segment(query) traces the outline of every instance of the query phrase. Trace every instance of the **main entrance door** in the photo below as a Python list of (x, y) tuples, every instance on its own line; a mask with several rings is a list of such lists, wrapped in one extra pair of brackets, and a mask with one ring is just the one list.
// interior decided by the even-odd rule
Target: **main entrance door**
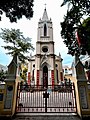
[(48, 86), (48, 70), (47, 66), (44, 66), (43, 69), (43, 89), (44, 87), (47, 88)]
[(48, 88), (43, 88), (43, 86), (32, 86), (34, 87), (27, 85), (28, 86), (23, 85), (19, 86), (21, 85), (18, 86), (17, 101), (16, 112), (22, 112), (26, 113), (33, 112), (45, 112), (52, 113), (50, 112), (57, 113), (64, 113), (68, 112), (75, 113), (76, 111), (75, 93), (74, 85), (75, 84), (70, 84), (66, 85), (52, 86), (48, 86)]

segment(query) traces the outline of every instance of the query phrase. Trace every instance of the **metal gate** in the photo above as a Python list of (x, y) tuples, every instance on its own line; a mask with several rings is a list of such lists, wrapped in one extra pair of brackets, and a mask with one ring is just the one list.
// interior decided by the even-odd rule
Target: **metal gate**
[(37, 86), (21, 85), (22, 86), (18, 85), (17, 101), (16, 112), (22, 112), (26, 113), (33, 112), (37, 112), (35, 113), (39, 112), (42, 113), (40, 112), (57, 113), (62, 113), (67, 112), (65, 113), (69, 112), (74, 113), (76, 112), (76, 108), (75, 93), (74, 84), (71, 84), (67, 85), (62, 85), (52, 86), (48, 86), (48, 88), (43, 88), (43, 86)]

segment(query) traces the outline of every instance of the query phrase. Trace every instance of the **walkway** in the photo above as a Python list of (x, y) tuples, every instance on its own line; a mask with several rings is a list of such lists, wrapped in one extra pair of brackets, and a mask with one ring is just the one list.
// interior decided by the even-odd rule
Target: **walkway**
[[(47, 114), (46, 113), (45, 114), (43, 113), (42, 115), (41, 113), (36, 113), (34, 114), (35, 113), (31, 114), (29, 113), (29, 114), (26, 114), (26, 113), (22, 115), (21, 114), (17, 114), (17, 116), (15, 118), (13, 118), (13, 120), (82, 120), (76, 114), (73, 113), (73, 114), (70, 113), (70, 114), (66, 114), (66, 113), (65, 114), (61, 114), (61, 113), (60, 114), (57, 113), (57, 114), (54, 113), (54, 114), (53, 113), (50, 114), (50, 113), (49, 114), (48, 113)], [(26, 115), (25, 114), (26, 114)]]
[(44, 113), (46, 114), (42, 113), (44, 114), (38, 113), (33, 114), (35, 113), (26, 113), (28, 114), (24, 113), (20, 113), (22, 114), (17, 114), (17, 115), (11, 118), (9, 117), (0, 117), (0, 120), (89, 120), (90, 118), (90, 117), (84, 118), (82, 119), (74, 113), (69, 113), (71, 114), (67, 113), (62, 114), (64, 113), (57, 114), (59, 113), (56, 114), (54, 113), (55, 114), (51, 113), (53, 114), (48, 113), (50, 114), (46, 113), (48, 114)]
[(81, 120), (81, 119), (75, 116), (67, 116), (69, 117), (65, 116), (45, 116), (41, 117), (43, 116), (40, 116), (36, 117), (38, 116), (32, 117), (26, 117), (28, 116), (25, 117), (21, 116), (23, 117), (18, 117), (13, 120)]

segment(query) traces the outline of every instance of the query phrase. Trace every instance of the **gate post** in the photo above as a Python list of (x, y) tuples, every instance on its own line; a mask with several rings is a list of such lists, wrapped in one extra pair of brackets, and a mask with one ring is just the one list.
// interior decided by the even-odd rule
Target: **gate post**
[(9, 77), (5, 80), (6, 84), (6, 92), (4, 106), (4, 110), (5, 112), (6, 110), (5, 115), (12, 116), (13, 116), (15, 112), (15, 109), (16, 105), (15, 107), (16, 103), (16, 85), (17, 83), (15, 81), (15, 76), (6, 76)]
[(1, 112), (0, 110), (0, 116), (10, 116), (10, 117), (14, 115), (15, 114), (16, 104), (17, 90), (17, 88), (19, 77), (17, 77), (17, 56), (14, 56), (12, 61), (11, 62), (8, 67), (8, 73), (5, 80), (5, 85), (4, 96), (3, 105), (2, 109), (3, 108)]
[(75, 68), (76, 66), (76, 79), (75, 83), (76, 87), (76, 95), (77, 107), (77, 111), (78, 115), (82, 118), (83, 116), (90, 115), (90, 105), (89, 101), (90, 101), (88, 86), (87, 82), (88, 82), (86, 78), (84, 67), (80, 60), (79, 59), (78, 57), (77, 62)]

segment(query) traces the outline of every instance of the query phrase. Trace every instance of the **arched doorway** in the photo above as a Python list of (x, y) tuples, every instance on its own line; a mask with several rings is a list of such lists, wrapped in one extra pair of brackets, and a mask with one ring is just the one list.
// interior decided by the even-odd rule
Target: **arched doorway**
[(48, 85), (48, 69), (46, 65), (43, 67), (43, 87), (46, 87), (47, 89)]

